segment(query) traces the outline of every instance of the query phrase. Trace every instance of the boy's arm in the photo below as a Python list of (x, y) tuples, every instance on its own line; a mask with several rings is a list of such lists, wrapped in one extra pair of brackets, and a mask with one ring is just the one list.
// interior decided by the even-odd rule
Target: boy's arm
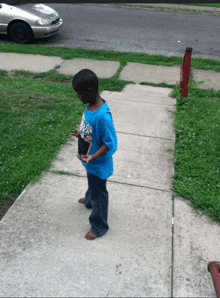
[(108, 148), (104, 143), (100, 148), (100, 149), (95, 152), (91, 157), (90, 161), (93, 161), (99, 158), (108, 152), (109, 149)]
[(77, 156), (80, 160), (86, 163), (88, 163), (95, 160), (99, 158), (108, 152), (109, 149), (108, 148), (104, 143), (100, 148), (100, 149), (96, 151), (93, 155), (86, 156), (86, 155)]

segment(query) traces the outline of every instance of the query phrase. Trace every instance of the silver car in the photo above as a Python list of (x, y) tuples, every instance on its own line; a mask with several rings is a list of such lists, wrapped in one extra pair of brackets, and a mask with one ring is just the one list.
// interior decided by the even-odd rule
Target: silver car
[(35, 38), (44, 38), (50, 36), (54, 34), (59, 30), (63, 23), (63, 19), (59, 18), (59, 14), (54, 10), (48, 6), (43, 4), (27, 3), (16, 3), (12, 4), (0, 3), (0, 34), (8, 34), (14, 42), (24, 44), (29, 43)]

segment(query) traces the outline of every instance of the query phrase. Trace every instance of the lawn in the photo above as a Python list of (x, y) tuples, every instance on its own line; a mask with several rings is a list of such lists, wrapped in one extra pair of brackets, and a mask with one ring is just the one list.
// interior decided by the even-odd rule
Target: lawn
[(218, 7), (216, 8), (220, 7), (220, 3), (181, 3), (181, 5), (186, 5), (199, 6), (203, 6), (214, 7)]
[(191, 82), (189, 89), (189, 95), (187, 100), (181, 98), (179, 94), (179, 87), (175, 87), (172, 95), (178, 99), (178, 103), (175, 118), (175, 126), (176, 140), (174, 157), (175, 163), (174, 189), (176, 194), (191, 201), (194, 208), (202, 210), (204, 214), (211, 217), (215, 221), (220, 223), (220, 144), (219, 140), (220, 134), (220, 92), (208, 90), (201, 90), (196, 88), (194, 83)]
[[(55, 70), (47, 73), (33, 74), (26, 72), (0, 72), (1, 97), (0, 108), (0, 132), (1, 136), (0, 143), (0, 160), (1, 170), (0, 193), (0, 201), (1, 217), (3, 213), (3, 207), (6, 203), (11, 204), (14, 200), (31, 181), (38, 179), (43, 172), (49, 170), (51, 163), (56, 157), (61, 145), (67, 141), (69, 133), (74, 130), (75, 126), (79, 122), (84, 107), (77, 99), (71, 85), (71, 77), (60, 75)], [(220, 92), (200, 90), (192, 81), (189, 88), (189, 98), (184, 100), (180, 96), (179, 86), (174, 86), (172, 96), (176, 98), (178, 102), (175, 116), (175, 124), (176, 140), (174, 157), (175, 163), (174, 192), (175, 194), (191, 201), (194, 207), (199, 209), (216, 221), (220, 223), (220, 154), (219, 136), (220, 126)], [(121, 91), (128, 82), (119, 80), (120, 69), (128, 62), (133, 62), (169, 66), (179, 66), (182, 62), (182, 58), (176, 57), (166, 57), (153, 55), (111, 52), (61, 48), (54, 48), (30, 45), (26, 46), (19, 45), (1, 44), (0, 52), (10, 52), (49, 55), (50, 56), (59, 56), (66, 60), (76, 57), (120, 61), (121, 66), (114, 78), (100, 80), (100, 93), (104, 90)], [(197, 58), (193, 58), (192, 67), (208, 70), (220, 71), (220, 61)]]

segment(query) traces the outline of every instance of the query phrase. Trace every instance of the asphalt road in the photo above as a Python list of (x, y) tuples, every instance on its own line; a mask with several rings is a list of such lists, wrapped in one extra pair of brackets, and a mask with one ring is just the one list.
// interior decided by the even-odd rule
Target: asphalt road
[(220, 40), (219, 36), (220, 20), (220, 16), (215, 16), (175, 13), (171, 12), (148, 10), (150, 9), (134, 9), (104, 6), (93, 4), (49, 3), (50, 6), (59, 12), (64, 21), (63, 27), (57, 35), (46, 40), (37, 40), (35, 43), (47, 46), (58, 46), (65, 45), (70, 48), (98, 49), (103, 50), (112, 50), (122, 52), (144, 53), (168, 56), (183, 56), (187, 47), (193, 47), (193, 57), (198, 57), (214, 59), (220, 59)]

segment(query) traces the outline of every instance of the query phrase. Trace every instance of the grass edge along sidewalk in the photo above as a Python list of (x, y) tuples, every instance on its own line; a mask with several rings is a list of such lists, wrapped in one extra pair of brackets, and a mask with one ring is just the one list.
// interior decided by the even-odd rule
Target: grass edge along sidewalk
[[(36, 55), (55, 56), (59, 57), (66, 60), (77, 58), (85, 58), (97, 60), (120, 61), (121, 66), (125, 66), (127, 62), (133, 62), (137, 63), (157, 65), (166, 66), (178, 66), (182, 63), (183, 59), (182, 57), (168, 57), (160, 55), (151, 55), (139, 53), (135, 53), (125, 52), (124, 53), (111, 51), (97, 50), (73, 49), (67, 48), (65, 45), (61, 47), (46, 47), (38, 45), (26, 45), (12, 44), (2, 43), (0, 46), (0, 52), (9, 53), (32, 54)], [(207, 70), (220, 71), (220, 61), (216, 60), (208, 59), (204, 59), (197, 57), (192, 57), (192, 62), (191, 66), (198, 69)]]
[[(172, 96), (178, 99), (177, 110), (174, 115), (175, 119), (175, 129), (177, 138), (174, 155), (175, 165), (174, 190), (176, 194), (191, 201), (194, 208), (198, 208), (215, 221), (220, 222), (220, 194), (220, 185), (218, 184), (219, 158), (218, 132), (220, 127), (219, 118), (217, 113), (220, 108), (220, 93), (212, 90), (199, 90), (191, 78), (189, 92), (189, 96), (187, 100), (181, 99), (178, 85), (173, 87)], [(14, 84), (14, 87), (10, 86), (4, 89), (4, 96), (7, 95), (7, 100), (3, 103), (10, 102), (11, 106), (4, 107), (9, 114), (20, 107), (24, 108), (28, 108), (29, 117), (25, 118), (26, 123), (21, 123), (23, 128), (30, 129), (28, 133), (36, 133), (33, 114), (36, 116), (36, 107), (47, 114), (55, 104), (54, 110), (63, 107), (58, 114), (54, 113), (50, 119), (44, 118), (42, 129), (46, 127), (45, 131), (51, 131), (54, 125), (56, 133), (57, 126), (60, 121), (61, 113), (70, 98), (76, 103), (70, 84), (70, 77), (58, 75), (55, 71), (47, 73), (34, 75), (26, 72), (17, 72), (9, 75), (3, 72), (1, 79), (5, 82), (8, 80)], [(183, 59), (178, 57), (170, 57), (142, 54), (123, 53), (100, 51), (78, 49), (74, 50), (66, 48), (53, 48), (38, 46), (30, 46), (10, 45), (4, 44), (0, 46), (0, 52), (11, 52), (22, 53), (37, 54), (52, 56), (59, 56), (64, 59), (81, 58), (89, 58), (98, 60), (105, 60), (120, 61), (120, 68), (114, 78), (101, 80), (101, 90), (121, 91), (127, 83), (118, 79), (120, 72), (127, 62), (133, 62), (169, 66), (180, 65)], [(47, 167), (41, 171), (48, 170), (50, 163), (56, 156), (61, 145), (68, 140), (68, 133), (71, 129), (70, 119), (74, 117), (77, 123), (81, 112), (77, 115), (73, 109), (73, 113), (62, 115), (63, 119), (69, 119), (60, 126), (59, 125), (58, 141), (56, 141), (56, 150), (47, 154), (49, 162)], [(220, 71), (220, 61), (197, 58), (192, 59), (192, 66), (202, 69), (208, 69)], [(31, 175), (25, 184), (18, 183), (20, 189), (8, 194), (7, 200), (12, 202), (27, 184), (35, 178), (35, 174)], [(58, 94), (64, 92), (64, 98), (58, 103), (53, 95), (55, 86)], [(35, 145), (36, 149), (31, 151), (39, 152), (39, 143), (43, 141), (38, 139)], [(43, 87), (48, 92), (43, 95), (35, 90), (42, 90), (39, 86)], [(37, 85), (34, 90), (25, 88), (25, 82), (30, 86)], [(44, 105), (49, 98), (52, 98), (51, 105)], [(9, 145), (12, 139), (7, 133)], [(49, 139), (53, 141), (54, 130)], [(18, 171), (15, 166), (13, 175)], [(55, 84), (52, 82), (59, 82), (63, 84)], [(208, 117), (206, 111), (211, 111)], [(214, 119), (214, 125), (209, 125), (210, 121), (212, 124)], [(203, 106), (200, 110), (201, 115), (198, 114), (199, 109)], [(8, 181), (12, 178), (7, 175)], [(20, 151), (17, 156), (22, 156)], [(3, 132), (7, 132), (7, 126)], [(29, 147), (25, 140), (25, 146)], [(46, 152), (40, 152), (42, 156)], [(9, 156), (8, 152), (3, 153)], [(19, 89), (19, 85), (24, 86)], [(24, 150), (24, 146), (19, 150)], [(25, 172), (21, 173), (25, 176)], [(39, 172), (36, 176), (39, 177)], [(188, 116), (191, 111), (190, 117)]]

